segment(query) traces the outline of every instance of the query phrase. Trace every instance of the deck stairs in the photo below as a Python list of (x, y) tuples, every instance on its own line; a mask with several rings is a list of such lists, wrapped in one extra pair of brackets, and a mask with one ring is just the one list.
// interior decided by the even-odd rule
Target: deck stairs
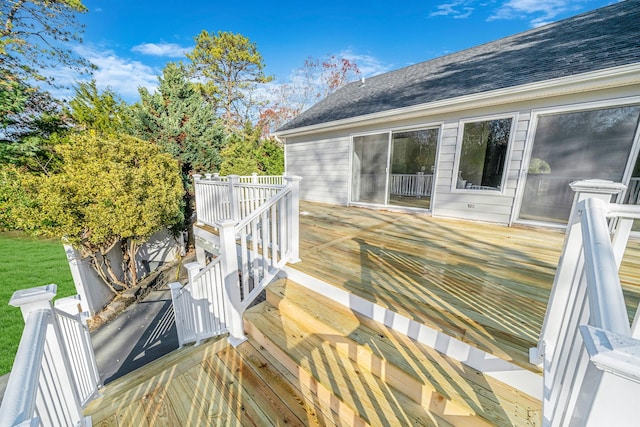
[(250, 340), (241, 346), (252, 346), (265, 360), (268, 367), (282, 378), (287, 378), (290, 386), (307, 409), (306, 414), (316, 414), (314, 419), (319, 425), (428, 426), (535, 426), (541, 423), (541, 402), (440, 353), (351, 310), (286, 278), (280, 278), (266, 288), (266, 300), (245, 311), (245, 328)]

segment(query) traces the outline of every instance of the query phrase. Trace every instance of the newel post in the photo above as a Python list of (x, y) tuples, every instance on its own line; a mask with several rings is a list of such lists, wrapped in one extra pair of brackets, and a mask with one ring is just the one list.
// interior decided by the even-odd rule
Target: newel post
[(572, 182), (570, 186), (575, 193), (571, 212), (567, 226), (563, 248), (556, 272), (539, 341), (537, 347), (530, 349), (530, 362), (534, 364), (542, 364), (545, 345), (556, 345), (559, 338), (565, 311), (568, 305), (576, 269), (582, 250), (582, 229), (580, 217), (578, 210), (578, 203), (588, 198), (597, 198), (608, 204), (613, 196), (623, 191), (625, 187), (623, 184), (604, 180), (585, 180)]
[[(15, 291), (8, 304), (20, 308), (26, 325), (30, 314), (38, 312), (46, 312), (50, 320), (50, 327), (46, 328), (45, 338), (51, 359), (48, 363), (57, 363), (59, 367), (56, 371), (61, 390), (57, 396), (60, 400), (65, 402), (74, 419), (80, 421), (87, 419), (83, 416), (80, 396), (75, 384), (69, 355), (67, 351), (67, 345), (64, 341), (53, 307), (52, 300), (57, 294), (57, 284), (48, 285)], [(6, 390), (18, 390), (17, 384), (24, 380), (20, 378), (15, 378), (11, 375)], [(13, 367), (17, 373), (21, 370), (16, 365), (24, 362), (17, 360)], [(53, 402), (40, 402), (36, 401), (36, 406), (40, 403), (46, 405)], [(46, 353), (43, 357), (47, 357)]]
[(56, 296), (57, 290), (57, 285), (53, 284), (15, 291), (9, 302), (9, 305), (20, 308), (25, 322), (31, 312), (42, 309), (53, 311), (52, 299)]
[(291, 186), (291, 194), (290, 201), (287, 205), (287, 216), (289, 223), (289, 230), (291, 231), (290, 240), (291, 254), (290, 263), (295, 263), (300, 261), (299, 254), (299, 188), (302, 177), (298, 176), (285, 176), (283, 178), (287, 186)]
[(185, 342), (184, 331), (185, 326), (184, 323), (184, 317), (187, 313), (184, 313), (184, 304), (179, 303), (180, 294), (182, 289), (182, 284), (178, 282), (173, 282), (169, 284), (169, 286), (171, 295), (177, 334), (179, 346), (179, 349), (183, 347)]
[(243, 320), (242, 315), (243, 313), (240, 290), (240, 282), (238, 272), (238, 263), (235, 230), (235, 222), (227, 220), (219, 223), (221, 264), (224, 283), (223, 294), (226, 324), (229, 334), (229, 342), (235, 347), (247, 339), (244, 333)]
[(578, 203), (588, 198), (597, 198), (602, 200), (607, 204), (611, 203), (612, 196), (619, 194), (627, 187), (624, 184), (606, 180), (594, 180), (587, 180), (577, 181), (570, 183), (571, 189), (575, 192), (573, 204), (570, 216), (570, 222), (576, 219), (576, 211)]
[(240, 221), (240, 202), (236, 188), (239, 183), (239, 175), (228, 175), (229, 196), (231, 219), (236, 222)]
[(203, 223), (200, 219), (201, 215), (205, 214), (203, 206), (204, 198), (200, 191), (200, 187), (201, 175), (199, 174), (192, 175), (194, 183), (195, 204), (196, 218), (196, 225), (203, 225)]

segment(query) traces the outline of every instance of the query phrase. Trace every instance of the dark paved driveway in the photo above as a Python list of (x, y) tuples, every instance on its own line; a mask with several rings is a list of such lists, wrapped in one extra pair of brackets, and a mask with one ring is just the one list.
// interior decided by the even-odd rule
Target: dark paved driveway
[(128, 307), (116, 318), (103, 325), (91, 335), (100, 376), (104, 384), (108, 383), (178, 348), (178, 341), (171, 299), (170, 290), (153, 290), (143, 300)]

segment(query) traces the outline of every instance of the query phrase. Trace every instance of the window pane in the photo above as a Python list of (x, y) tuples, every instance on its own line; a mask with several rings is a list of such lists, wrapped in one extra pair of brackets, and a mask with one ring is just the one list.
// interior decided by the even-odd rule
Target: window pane
[(426, 129), (415, 131), (399, 132), (392, 134), (392, 145), (390, 191), (389, 203), (393, 205), (415, 207), (429, 209), (433, 180), (433, 176), (439, 129)]
[(463, 136), (456, 188), (463, 189), (496, 190), (501, 189), (512, 119), (511, 118), (469, 123), (464, 124)]
[(520, 218), (563, 223), (567, 221), (573, 200), (573, 193), (568, 184), (574, 181), (588, 179), (602, 179), (621, 182), (630, 153), (640, 113), (640, 106), (623, 107), (541, 116), (538, 121), (520, 214)]
[(382, 204), (386, 204), (386, 186), (388, 149), (389, 137), (388, 133), (354, 137), (353, 142), (352, 171), (352, 191), (351, 200), (355, 202), (360, 202)]

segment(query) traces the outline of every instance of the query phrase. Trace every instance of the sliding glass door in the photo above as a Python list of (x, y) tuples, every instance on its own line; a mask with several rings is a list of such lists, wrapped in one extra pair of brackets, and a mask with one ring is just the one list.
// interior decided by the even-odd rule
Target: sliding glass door
[(390, 192), (389, 205), (414, 207), (427, 209), (431, 208), (431, 200), (438, 136), (438, 128), (414, 131), (392, 133), (391, 156)]
[(386, 133), (371, 135), (353, 137), (352, 171), (352, 184), (351, 201), (360, 203), (386, 204), (386, 192), (388, 161), (389, 133)]
[(427, 129), (375, 134), (353, 137), (351, 202), (411, 207), (430, 209), (439, 129)]
[(574, 194), (568, 185), (573, 181), (587, 179), (602, 179), (622, 182), (626, 171), (636, 135), (640, 113), (640, 105), (555, 114), (541, 115), (538, 120), (519, 217), (522, 219), (565, 223), (568, 219)]

